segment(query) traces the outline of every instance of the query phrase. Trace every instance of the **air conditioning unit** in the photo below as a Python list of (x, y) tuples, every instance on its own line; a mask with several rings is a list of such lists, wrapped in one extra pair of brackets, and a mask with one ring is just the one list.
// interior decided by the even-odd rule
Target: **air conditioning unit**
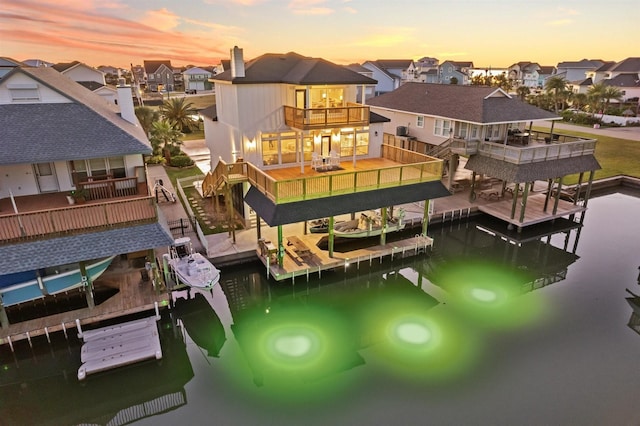
[(404, 126), (398, 126), (396, 130), (396, 136), (408, 136), (408, 127)]

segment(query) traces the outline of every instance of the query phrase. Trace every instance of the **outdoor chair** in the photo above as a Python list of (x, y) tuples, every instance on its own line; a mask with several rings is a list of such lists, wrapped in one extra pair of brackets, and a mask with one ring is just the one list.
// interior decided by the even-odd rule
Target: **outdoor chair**
[(311, 167), (315, 170), (323, 166), (323, 162), (321, 157), (315, 152), (312, 153)]
[(339, 155), (336, 152), (332, 150), (330, 153), (329, 164), (332, 167), (339, 167), (340, 165), (340, 159)]

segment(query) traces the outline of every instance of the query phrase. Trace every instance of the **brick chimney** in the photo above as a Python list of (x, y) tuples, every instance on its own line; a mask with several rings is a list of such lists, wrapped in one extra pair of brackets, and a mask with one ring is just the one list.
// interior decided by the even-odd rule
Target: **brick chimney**
[(230, 62), (231, 70), (231, 74), (232, 78), (241, 77), (245, 77), (245, 66), (243, 58), (243, 50), (235, 45), (231, 50), (231, 58)]
[(126, 82), (124, 78), (119, 78), (118, 83), (117, 90), (118, 104), (122, 118), (123, 118), (133, 124), (140, 125), (136, 116), (133, 101), (133, 97), (131, 87)]

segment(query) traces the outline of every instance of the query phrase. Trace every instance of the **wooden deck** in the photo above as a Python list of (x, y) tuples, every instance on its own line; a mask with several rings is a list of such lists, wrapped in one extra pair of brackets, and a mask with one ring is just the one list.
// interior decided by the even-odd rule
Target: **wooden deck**
[(511, 214), (513, 203), (512, 197), (507, 196), (500, 200), (484, 204), (478, 204), (478, 210), (505, 221), (520, 228), (526, 226), (552, 220), (556, 218), (563, 217), (582, 212), (586, 209), (580, 205), (575, 205), (571, 202), (559, 199), (556, 214), (553, 214), (554, 201), (553, 197), (549, 200), (546, 213), (543, 209), (547, 194), (535, 193), (527, 197), (524, 220), (521, 223), (520, 218), (522, 207), (522, 200), (521, 196), (517, 199), (515, 214), (512, 220)]
[(45, 335), (52, 333), (76, 328), (76, 320), (78, 320), (81, 326), (105, 320), (151, 310), (155, 310), (157, 304), (159, 308), (169, 305), (169, 296), (164, 290), (156, 291), (153, 287), (152, 281), (143, 281), (141, 271), (145, 268), (130, 268), (126, 262), (118, 259), (94, 282), (94, 287), (104, 286), (118, 289), (118, 293), (92, 309), (86, 308), (61, 313), (12, 324), (6, 329), (0, 329), (0, 344), (12, 343), (17, 341)]
[(313, 169), (310, 164), (305, 164), (303, 174), (299, 164), (290, 167), (267, 170), (263, 172), (276, 180), (286, 180), (325, 175), (330, 174), (368, 170), (372, 170), (389, 167), (398, 166), (398, 163), (392, 160), (382, 158), (358, 159), (355, 168), (351, 159), (347, 161), (343, 158), (340, 163), (340, 169), (323, 171)]

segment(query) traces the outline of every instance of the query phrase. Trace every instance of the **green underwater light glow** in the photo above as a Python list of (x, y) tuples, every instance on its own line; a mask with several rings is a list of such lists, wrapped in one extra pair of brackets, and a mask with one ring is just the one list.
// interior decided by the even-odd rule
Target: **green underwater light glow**
[(467, 370), (477, 357), (479, 344), (477, 338), (466, 330), (440, 306), (436, 306), (421, 300), (417, 294), (406, 294), (378, 301), (368, 308), (362, 323), (363, 328), (370, 330), (370, 336), (374, 343), (371, 349), (385, 361), (381, 364), (394, 376), (423, 384), (438, 381), (452, 380)]
[(263, 309), (254, 311), (239, 323), (234, 333), (241, 347), (253, 375), (253, 382), (268, 391), (269, 398), (275, 401), (291, 404), (311, 398), (333, 398), (339, 393), (334, 384), (329, 386), (331, 377), (361, 364), (362, 360), (357, 353), (353, 331), (344, 317), (337, 311), (326, 306), (316, 305), (281, 304), (270, 309), (268, 314)]
[(529, 323), (540, 314), (542, 306), (538, 296), (534, 293), (525, 294), (525, 285), (533, 280), (531, 275), (524, 271), (502, 265), (480, 260), (467, 261), (455, 262), (442, 266), (435, 276), (435, 284), (442, 287), (448, 294), (447, 304), (463, 317), (472, 320), (473, 324), (495, 328), (505, 329), (517, 327)]

